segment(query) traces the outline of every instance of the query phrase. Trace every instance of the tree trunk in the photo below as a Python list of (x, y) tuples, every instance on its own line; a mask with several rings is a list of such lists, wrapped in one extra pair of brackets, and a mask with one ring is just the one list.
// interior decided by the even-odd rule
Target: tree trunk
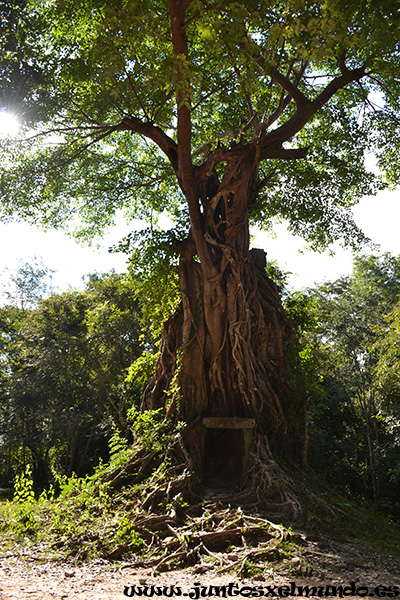
[[(283, 310), (277, 286), (265, 274), (265, 253), (260, 250), (249, 250), (248, 207), (254, 201), (258, 180), (257, 159), (249, 154), (228, 165), (221, 182), (214, 170), (199, 183), (202, 231), (195, 231), (194, 218), (190, 236), (180, 247), (182, 256), (179, 269), (182, 302), (180, 308), (167, 322), (163, 332), (155, 375), (145, 390), (142, 409), (155, 409), (165, 406), (169, 415), (184, 420), (189, 424), (201, 424), (201, 417), (250, 417), (256, 420), (258, 431), (262, 438), (266, 454), (271, 457), (270, 448), (298, 448), (300, 456), (305, 442), (304, 409), (285, 380), (287, 366), (286, 361), (293, 338), (293, 330)], [(204, 256), (204, 239), (208, 256)]]
[[(293, 332), (282, 308), (277, 287), (255, 264), (250, 251), (247, 256), (228, 264), (215, 280), (205, 284), (199, 264), (194, 260), (182, 260), (180, 266), (182, 305), (164, 327), (156, 373), (145, 391), (143, 407), (153, 409), (166, 406), (170, 414), (178, 412), (180, 417), (193, 420), (200, 416), (243, 417), (256, 417), (263, 420), (271, 437), (286, 433), (287, 421), (280, 397), (289, 390), (282, 380), (285, 370), (285, 361), (293, 336)], [(175, 376), (177, 386), (169, 395), (165, 393)]]

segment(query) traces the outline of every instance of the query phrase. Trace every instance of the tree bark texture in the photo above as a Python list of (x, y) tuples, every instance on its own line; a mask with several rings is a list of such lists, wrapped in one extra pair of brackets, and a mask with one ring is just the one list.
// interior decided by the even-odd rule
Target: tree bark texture
[[(263, 251), (249, 250), (248, 207), (253, 200), (258, 180), (257, 158), (250, 152), (227, 165), (220, 181), (214, 168), (205, 176), (204, 172), (196, 177), (192, 187), (199, 193), (201, 206), (201, 231), (194, 231), (194, 221), (188, 239), (180, 243), (181, 257), (179, 269), (181, 296), (181, 306), (165, 325), (155, 375), (145, 390), (142, 409), (153, 409), (166, 406), (168, 414), (192, 423), (204, 416), (233, 417), (255, 417), (270, 443), (282, 445), (286, 432), (295, 430), (289, 423), (284, 399), (290, 391), (285, 381), (285, 360), (292, 342), (293, 330), (284, 313), (277, 286), (266, 276), (262, 258)], [(200, 238), (202, 243), (201, 250), (195, 240)], [(203, 256), (205, 246), (207, 257)], [(300, 410), (302, 420), (304, 411)]]

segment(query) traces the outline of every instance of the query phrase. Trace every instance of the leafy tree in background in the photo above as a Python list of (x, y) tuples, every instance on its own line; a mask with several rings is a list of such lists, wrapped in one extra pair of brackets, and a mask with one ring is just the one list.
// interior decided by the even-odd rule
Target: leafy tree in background
[(378, 360), (374, 373), (374, 380), (380, 397), (384, 406), (398, 417), (400, 417), (400, 315), (400, 305), (397, 303), (393, 310), (386, 316), (385, 321), (377, 330), (377, 338), (374, 348), (378, 353)]
[[(394, 501), (398, 492), (398, 483), (389, 473), (398, 471), (399, 452), (398, 439), (399, 416), (390, 404), (383, 401), (385, 384), (384, 372), (388, 375), (387, 384), (391, 381), (385, 358), (385, 352), (391, 343), (392, 328), (387, 329), (386, 321), (391, 318), (393, 308), (397, 305), (400, 292), (400, 258), (385, 253), (381, 256), (359, 256), (355, 261), (352, 275), (334, 282), (324, 284), (307, 292), (309, 316), (302, 333), (301, 347), (311, 350), (307, 365), (311, 364), (310, 411), (310, 463), (339, 481), (350, 491), (373, 498), (376, 502), (387, 499)], [(392, 396), (396, 397), (396, 385), (385, 388)], [(290, 301), (296, 306), (296, 297)]]
[(12, 442), (9, 441), (13, 436), (9, 436), (10, 430), (10, 419), (7, 394), (10, 381), (10, 375), (14, 363), (13, 356), (19, 337), (19, 333), (23, 320), (24, 314), (22, 310), (14, 306), (1, 306), (0, 311), (0, 415), (1, 447), (0, 461), (1, 459), (0, 469), (2, 477), (5, 477), (8, 483), (12, 477)]
[(134, 283), (129, 277), (110, 274), (90, 277), (85, 291), (54, 294), (40, 302), (37, 308), (23, 311), (10, 305), (1, 309), (3, 382), (1, 416), (2, 454), (9, 459), (7, 465), (3, 464), (3, 473), (10, 481), (13, 471), (18, 471), (21, 464), (31, 463), (35, 482), (42, 485), (48, 482), (54, 472), (69, 475), (73, 472), (83, 475), (95, 465), (99, 457), (107, 458), (107, 441), (115, 429), (129, 436), (126, 418), (127, 409), (139, 402), (140, 386), (133, 381), (128, 386), (125, 382), (129, 367), (142, 353), (143, 349), (152, 349), (150, 339), (140, 324), (140, 311), (134, 297)]
[[(176, 272), (181, 303), (165, 325), (155, 376), (145, 391), (142, 408), (166, 408), (167, 414), (192, 422), (203, 416), (256, 416), (261, 431), (257, 453), (272, 464), (270, 445), (285, 451), (298, 446), (303, 436), (297, 422), (304, 412), (301, 405), (295, 406), (285, 375), (285, 358), (293, 336), (275, 285), (266, 277), (263, 253), (249, 248), (249, 224), (269, 228), (275, 219), (287, 219), (291, 230), (304, 236), (314, 247), (323, 248), (335, 239), (354, 245), (365, 239), (352, 220), (351, 208), (361, 197), (398, 180), (399, 2), (359, 2), (298, 0), (233, 2), (196, 0), (106, 1), (96, 0), (13, 3), (10, 14), (22, 31), (6, 59), (22, 65), (21, 44), (42, 80), (31, 79), (23, 101), (16, 110), (29, 133), (27, 140), (5, 146), (0, 193), (3, 217), (14, 215), (52, 227), (63, 226), (70, 218), (78, 236), (88, 238), (112, 222), (116, 211), (123, 208), (128, 216), (148, 220), (151, 245), (157, 237), (157, 217), (166, 210), (177, 226), (157, 243), (159, 260)], [(365, 152), (376, 152), (382, 177), (366, 171)]]
[(400, 486), (400, 389), (399, 383), (400, 361), (400, 306), (398, 302), (392, 311), (386, 316), (385, 321), (377, 330), (377, 338), (373, 348), (377, 354), (377, 361), (373, 374), (373, 381), (381, 413), (380, 417), (385, 429), (385, 434), (381, 440), (381, 450), (382, 460), (385, 464), (388, 482), (395, 490), (395, 500), (399, 498)]
[(4, 303), (10, 305), (17, 306), (23, 311), (29, 308), (34, 308), (40, 300), (51, 292), (51, 283), (52, 275), (54, 271), (48, 268), (39, 260), (34, 257), (22, 264), (15, 273), (10, 273), (7, 282), (2, 284), (3, 289), (2, 294)]

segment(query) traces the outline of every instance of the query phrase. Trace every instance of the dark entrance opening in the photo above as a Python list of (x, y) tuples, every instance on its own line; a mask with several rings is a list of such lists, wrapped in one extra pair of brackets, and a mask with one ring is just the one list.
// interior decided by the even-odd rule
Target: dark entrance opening
[(203, 480), (206, 486), (219, 488), (232, 487), (238, 484), (242, 477), (244, 444), (243, 439), (243, 431), (239, 429), (207, 429), (205, 437)]
[(206, 486), (214, 489), (234, 487), (241, 482), (247, 466), (252, 437), (252, 433), (255, 423), (254, 419), (233, 417), (203, 417), (204, 431), (203, 444), (203, 481)]

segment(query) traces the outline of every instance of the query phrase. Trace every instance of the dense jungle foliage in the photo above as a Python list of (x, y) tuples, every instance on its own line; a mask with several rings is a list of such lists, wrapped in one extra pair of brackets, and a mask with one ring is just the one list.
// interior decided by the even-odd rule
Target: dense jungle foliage
[[(11, 488), (28, 465), (36, 491), (57, 483), (60, 477), (90, 475), (100, 460), (107, 462), (110, 456), (133, 442), (142, 391), (152, 374), (160, 332), (157, 306), (151, 318), (141, 285), (130, 274), (120, 275), (113, 273), (88, 276), (85, 290), (44, 294), (47, 270), (35, 265), (24, 265), (8, 285), (8, 298), (0, 310), (1, 342), (1, 388), (0, 475), (2, 488)], [(308, 289), (295, 291), (284, 288), (284, 278), (277, 265), (269, 264), (266, 270), (282, 284), (285, 308), (297, 332), (297, 340), (292, 369), (298, 391), (308, 399), (308, 465), (333, 488), (356, 499), (366, 499), (391, 512), (399, 512), (400, 467), (400, 387), (398, 377), (400, 362), (399, 306), (400, 283), (400, 257), (384, 254), (359, 256), (355, 261), (352, 275)]]
[[(30, 283), (24, 266), (12, 282), (19, 293), (14, 295), (16, 301), (0, 307), (1, 347), (1, 477), (3, 486), (7, 487), (12, 483), (14, 476), (30, 464), (35, 482), (39, 486), (48, 485), (57, 474), (69, 475), (83, 475), (91, 471), (101, 457), (108, 458), (108, 440), (117, 431), (128, 438), (127, 412), (138, 400), (143, 380), (146, 375), (146, 356), (155, 350), (147, 327), (141, 323), (141, 310), (135, 298), (134, 282), (131, 278), (113, 273), (89, 276), (84, 290), (52, 294), (44, 299), (28, 302), (30, 294), (39, 289), (44, 271), (39, 268), (29, 269), (37, 277)], [(135, 377), (135, 362), (140, 358), (141, 374)]]

